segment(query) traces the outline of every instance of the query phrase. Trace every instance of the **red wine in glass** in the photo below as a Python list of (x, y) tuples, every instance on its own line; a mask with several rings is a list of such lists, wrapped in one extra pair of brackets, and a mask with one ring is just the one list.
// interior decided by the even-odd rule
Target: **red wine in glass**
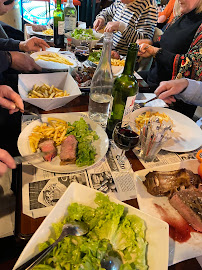
[(122, 123), (120, 122), (118, 122), (115, 127), (113, 131), (113, 135), (112, 136), (114, 141), (118, 148), (122, 149), (122, 152), (120, 156), (120, 159), (123, 159), (125, 155), (125, 151), (127, 151), (134, 148), (138, 143), (139, 139), (139, 135), (133, 131), (125, 127), (121, 127)]
[(75, 49), (75, 55), (79, 62), (81, 62), (81, 63), (87, 60), (89, 56), (89, 48), (85, 46), (77, 46)]

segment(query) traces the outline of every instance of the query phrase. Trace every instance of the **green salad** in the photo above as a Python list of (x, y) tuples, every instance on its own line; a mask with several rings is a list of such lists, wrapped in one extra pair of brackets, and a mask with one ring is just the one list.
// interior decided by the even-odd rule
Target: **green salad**
[(144, 270), (148, 269), (146, 262), (146, 253), (147, 243), (145, 239), (145, 232), (146, 228), (143, 220), (135, 215), (128, 215), (124, 210), (124, 206), (110, 201), (108, 196), (101, 193), (96, 194), (95, 202), (98, 206), (95, 209), (91, 207), (76, 203), (72, 203), (68, 208), (68, 215), (60, 222), (52, 224), (54, 236), (44, 243), (40, 244), (40, 251), (46, 248), (54, 242), (60, 235), (64, 224), (71, 221), (83, 221), (89, 225), (89, 232), (84, 236), (77, 237), (75, 236), (69, 236), (63, 239), (47, 256), (42, 262), (42, 263), (34, 267), (35, 270), (54, 270), (102, 270), (100, 262), (107, 252), (113, 249), (119, 252), (123, 260), (120, 270)]
[(95, 40), (97, 39), (93, 33), (93, 30), (91, 29), (78, 29), (76, 28), (71, 34), (72, 37), (79, 40)]
[(99, 62), (102, 52), (102, 50), (96, 50), (98, 51), (94, 51), (89, 54), (88, 60), (89, 60), (95, 63), (98, 62)]
[(92, 165), (95, 161), (96, 150), (94, 146), (93, 147), (92, 142), (99, 139), (99, 137), (94, 130), (90, 130), (88, 125), (83, 118), (80, 118), (80, 120), (76, 121), (72, 124), (68, 121), (69, 128), (66, 135), (74, 135), (78, 142), (77, 148), (77, 152), (76, 165), (79, 166)]

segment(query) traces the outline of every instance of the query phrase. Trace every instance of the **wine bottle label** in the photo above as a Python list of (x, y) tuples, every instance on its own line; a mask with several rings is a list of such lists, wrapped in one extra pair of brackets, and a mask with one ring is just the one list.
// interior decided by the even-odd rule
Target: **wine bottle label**
[(64, 21), (58, 21), (58, 33), (59, 35), (63, 35), (64, 33)]
[(133, 111), (134, 103), (135, 103), (136, 95), (134, 96), (129, 96), (127, 99), (125, 108), (123, 117), (122, 122), (123, 126), (130, 126), (130, 115)]
[(65, 16), (65, 32), (73, 31), (76, 27), (76, 17)]

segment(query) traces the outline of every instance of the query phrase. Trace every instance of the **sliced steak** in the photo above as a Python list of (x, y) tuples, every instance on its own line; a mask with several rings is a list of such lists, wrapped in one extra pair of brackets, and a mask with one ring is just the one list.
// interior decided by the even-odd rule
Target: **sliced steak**
[(202, 232), (202, 191), (195, 188), (188, 188), (190, 189), (183, 190), (176, 192), (170, 200), (171, 205), (175, 208), (186, 221), (196, 230)]
[(61, 161), (60, 164), (63, 165), (71, 163), (75, 163), (76, 161), (76, 153), (77, 145), (78, 141), (76, 139), (74, 135), (70, 135), (62, 142), (61, 147), (60, 157)]
[(39, 141), (39, 145), (38, 146), (41, 151), (45, 153), (48, 153), (44, 156), (44, 160), (46, 161), (50, 161), (49, 162), (57, 155), (57, 149), (55, 143), (52, 139), (48, 139), (44, 138)]
[(33, 24), (32, 26), (32, 30), (36, 32), (41, 32), (47, 29), (47, 26), (43, 25), (39, 25)]
[(201, 180), (198, 174), (194, 174), (192, 171), (185, 169), (179, 169), (179, 170), (160, 172), (162, 171), (155, 171), (148, 173), (145, 177), (145, 181), (143, 182), (146, 187), (148, 192), (153, 195), (156, 196), (166, 196), (170, 197), (172, 196), (174, 192), (178, 191), (178, 190), (187, 188), (193, 184), (196, 188), (201, 182)]

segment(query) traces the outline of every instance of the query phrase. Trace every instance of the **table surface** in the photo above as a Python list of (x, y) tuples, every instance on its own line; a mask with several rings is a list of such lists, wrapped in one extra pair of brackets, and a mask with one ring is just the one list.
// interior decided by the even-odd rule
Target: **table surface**
[[(21, 166), (16, 172), (17, 183), (16, 210), (16, 219), (15, 234), (17, 239), (22, 242), (23, 245), (25, 245), (32, 235), (40, 225), (44, 218), (45, 217), (34, 219), (22, 213), (22, 187)], [(84, 93), (65, 106), (51, 111), (46, 112), (40, 111), (42, 113), (53, 113), (76, 112), (83, 112), (88, 110), (88, 98), (89, 100), (88, 94)], [(197, 270), (202, 269), (195, 258), (194, 259), (188, 260), (169, 267), (169, 270), (189, 270), (187, 269)], [(145, 168), (143, 166), (132, 151), (127, 151), (126, 155), (132, 167), (133, 171), (137, 171)], [(136, 199), (132, 199), (124, 202), (137, 208), (138, 208), (138, 204)], [(27, 104), (25, 105), (28, 107), (31, 105)]]

